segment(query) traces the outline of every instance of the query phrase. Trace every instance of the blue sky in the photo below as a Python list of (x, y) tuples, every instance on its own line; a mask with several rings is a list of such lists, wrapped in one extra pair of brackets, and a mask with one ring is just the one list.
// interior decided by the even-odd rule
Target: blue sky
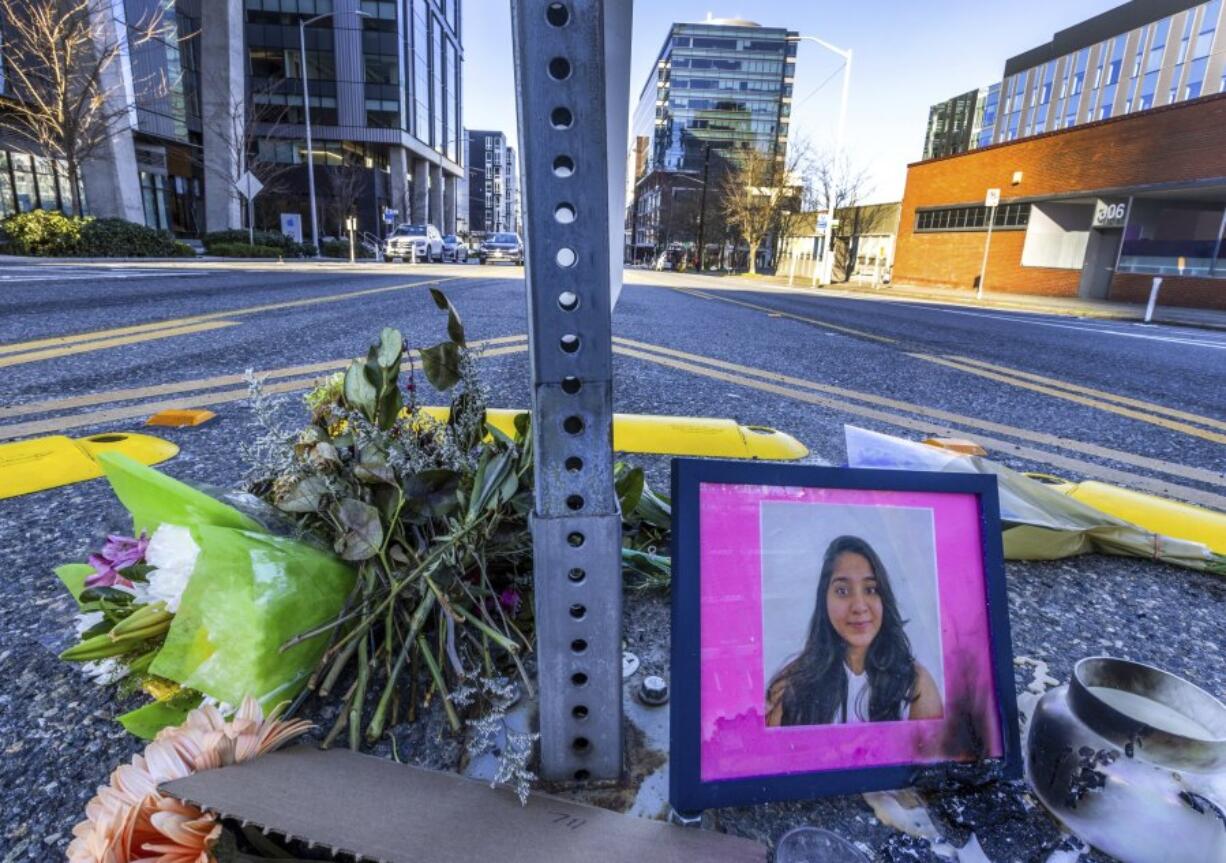
[[(873, 201), (899, 200), (903, 192), (906, 164), (921, 157), (928, 108), (932, 103), (999, 79), (1006, 58), (1049, 40), (1054, 32), (1118, 5), (1122, 0), (862, 0), (838, 3), (827, 0), (639, 0), (635, 3), (631, 94), (636, 99), (672, 21), (703, 21), (709, 12), (718, 17), (745, 17), (767, 26), (785, 26), (855, 52), (848, 123), (848, 147), (853, 159), (871, 172)], [(464, 9), (464, 123), (471, 129), (500, 129), (516, 140), (509, 0), (467, 0)], [(793, 137), (806, 137), (816, 148), (831, 147), (840, 94), (840, 58), (811, 43), (800, 44), (793, 116)]]

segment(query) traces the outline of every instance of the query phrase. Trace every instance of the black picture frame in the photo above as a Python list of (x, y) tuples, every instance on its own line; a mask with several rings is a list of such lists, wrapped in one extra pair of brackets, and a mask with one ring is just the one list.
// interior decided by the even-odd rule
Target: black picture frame
[(671, 623), (670, 804), (680, 816), (693, 816), (706, 809), (909, 787), (924, 774), (939, 770), (954, 776), (971, 765), (961, 761), (870, 767), (704, 781), (701, 776), (701, 685), (700, 626), (701, 573), (699, 512), (700, 485), (704, 483), (867, 490), (930, 492), (975, 495), (978, 503), (995, 703), (1003, 745), (1003, 756), (976, 763), (1003, 780), (1022, 776), (1022, 756), (1017, 712), (997, 481), (993, 475), (812, 466), (777, 463), (678, 458), (672, 461), (673, 560)]

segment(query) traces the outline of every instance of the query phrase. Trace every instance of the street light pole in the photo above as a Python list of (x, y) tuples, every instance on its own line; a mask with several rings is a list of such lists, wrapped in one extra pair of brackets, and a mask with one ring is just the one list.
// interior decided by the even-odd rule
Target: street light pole
[[(323, 19), (334, 16), (337, 12), (330, 12), (299, 20), (300, 44), (300, 69), (304, 107), (307, 166), (312, 244), (315, 248), (315, 257), (319, 257), (319, 245), (316, 209), (317, 211), (311, 124), (305, 38), (305, 27)], [(371, 17), (370, 13), (358, 10), (353, 13), (360, 17)]]
[[(838, 124), (836, 130), (835, 152), (832, 162), (830, 189), (831, 200), (827, 202), (828, 210), (823, 246), (822, 284), (829, 285), (832, 280), (834, 258), (832, 246), (833, 236), (833, 223), (835, 219), (840, 167), (839, 162), (844, 144), (846, 120), (849, 98), (849, 90), (853, 56), (852, 50), (843, 50), (817, 37), (802, 35), (797, 39), (813, 42), (844, 58), (844, 71), (841, 101)], [(817, 270), (815, 266), (814, 276), (816, 282)]]

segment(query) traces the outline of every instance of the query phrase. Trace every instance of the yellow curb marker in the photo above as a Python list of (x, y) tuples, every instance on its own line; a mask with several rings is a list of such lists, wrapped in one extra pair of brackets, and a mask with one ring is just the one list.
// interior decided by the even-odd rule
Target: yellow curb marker
[[(792, 436), (768, 427), (741, 425), (730, 419), (616, 413), (613, 419), (613, 447), (615, 451), (629, 453), (774, 460), (798, 460), (808, 455), (808, 449)], [(488, 409), (487, 421), (508, 436), (515, 435), (515, 417), (528, 412), (514, 409)], [(424, 411), (442, 423), (450, 416), (447, 407), (423, 407)]]
[(50, 436), (0, 445), (0, 499), (14, 497), (97, 478), (104, 475), (96, 457), (104, 452), (120, 452), (145, 465), (157, 464), (175, 456), (180, 450), (174, 443), (148, 435), (132, 433), (106, 433), (75, 440), (64, 436)]

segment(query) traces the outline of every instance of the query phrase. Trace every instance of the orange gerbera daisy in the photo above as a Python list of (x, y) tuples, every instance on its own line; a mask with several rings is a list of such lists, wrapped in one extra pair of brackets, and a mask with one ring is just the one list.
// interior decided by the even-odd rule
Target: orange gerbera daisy
[(233, 718), (227, 721), (214, 706), (193, 709), (182, 726), (163, 730), (144, 752), (113, 771), (109, 785), (98, 788), (98, 794), (86, 805), (86, 820), (76, 825), (68, 852), (69, 863), (215, 863), (212, 850), (223, 830), (214, 815), (160, 793), (158, 785), (203, 770), (240, 763), (272, 751), (311, 727), (306, 721), (280, 722), (275, 709), (266, 719), (257, 701), (247, 696)]

